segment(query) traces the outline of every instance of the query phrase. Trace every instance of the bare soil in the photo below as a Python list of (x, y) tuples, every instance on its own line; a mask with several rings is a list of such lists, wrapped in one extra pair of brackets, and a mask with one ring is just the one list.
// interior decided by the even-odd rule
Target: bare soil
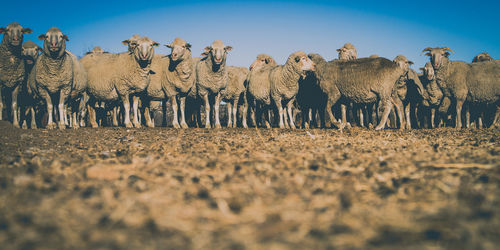
[(24, 130), (13, 128), (8, 122), (0, 122), (0, 248), (5, 249), (308, 249), (493, 249), (500, 245), (500, 129), (445, 129), (403, 131), (395, 130), (374, 131), (358, 128), (343, 131), (331, 130), (227, 129), (195, 129), (179, 130), (168, 128), (140, 129), (110, 128), (67, 130)]

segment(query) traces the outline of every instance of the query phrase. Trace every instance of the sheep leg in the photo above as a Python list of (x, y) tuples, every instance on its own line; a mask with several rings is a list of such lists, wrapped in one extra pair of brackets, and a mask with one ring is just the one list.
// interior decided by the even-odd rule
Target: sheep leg
[(53, 113), (54, 111), (51, 97), (49, 93), (45, 90), (40, 90), (40, 96), (45, 100), (47, 112), (47, 124), (46, 128), (49, 129), (53, 129), (57, 126), (56, 125), (53, 121)]
[(68, 105), (66, 104), (65, 103), (63, 107), (64, 115), (64, 122), (65, 126), (71, 127), (70, 121), (68, 119)]
[(29, 109), (31, 114), (31, 129), (36, 129), (37, 127), (36, 120), (36, 116), (35, 111), (33, 106), (32, 105)]
[(167, 123), (167, 118), (166, 116), (167, 112), (166, 101), (164, 100), (162, 100), (162, 126), (165, 127)]
[(281, 101), (281, 98), (280, 98), (276, 100), (275, 99), (275, 103), (278, 111), (279, 119), (279, 128), (283, 129), (284, 127), (285, 129), (284, 120), (284, 113)]
[(288, 121), (287, 106), (283, 107), (283, 119), (285, 128), (290, 128), (289, 125)]
[(185, 113), (186, 101), (186, 97), (179, 97), (180, 103), (180, 116), (181, 120), (180, 124), (181, 128), (188, 128), (188, 126), (186, 122)]
[(208, 93), (204, 95), (203, 96), (203, 97), (205, 108), (206, 117), (205, 128), (211, 128), (210, 117), (210, 105)]
[(340, 121), (340, 124), (333, 114), (332, 108), (336, 101), (330, 100), (329, 99), (326, 107), (326, 111), (328, 115), (330, 122), (331, 123), (336, 127), (341, 130), (343, 129), (343, 125)]
[(244, 101), (242, 115), (242, 127), (244, 128), (248, 128), (247, 119), (248, 112), (248, 108), (249, 102), (248, 104), (247, 98), (244, 98)]
[(383, 105), (384, 103), (384, 109), (383, 114), (382, 114), (380, 123), (376, 126), (375, 130), (380, 130), (384, 128), (388, 118), (391, 111), (392, 106), (393, 106), (391, 101), (389, 100), (391, 99), (387, 99), (382, 101)]
[(359, 117), (359, 123), (360, 127), (364, 127), (364, 116), (363, 109), (361, 108), (358, 109)]
[(466, 122), (465, 126), (466, 128), (470, 128), (470, 108), (471, 104), (469, 104), (465, 106), (465, 113), (466, 111), (465, 117), (466, 115), (465, 119), (466, 121), (464, 122)]
[(293, 100), (291, 100), (287, 103), (287, 107), (289, 119), (289, 125), (291, 129), (295, 129), (296, 128), (294, 122), (294, 117), (292, 112)]
[(405, 120), (406, 124), (406, 129), (410, 130), (411, 129), (411, 125), (410, 110), (411, 106), (410, 108), (410, 103), (406, 103), (408, 104), (404, 107), (404, 110), (406, 118)]
[(87, 106), (89, 118), (89, 122), (92, 128), (97, 128), (98, 126), (96, 119), (96, 116), (95, 103), (91, 102), (93, 103), (88, 104)]
[(215, 128), (221, 128), (219, 116), (219, 110), (221, 98), (221, 93), (219, 92), (215, 97), (214, 109), (215, 121)]
[(152, 121), (150, 111), (150, 104), (151, 102), (149, 98), (147, 98), (144, 102), (143, 104), (144, 110), (143, 109), (145, 123), (147, 127), (154, 127), (154, 123)]
[(134, 127), (130, 120), (130, 107), (129, 96), (127, 93), (126, 95), (122, 95), (121, 97), (123, 104), (124, 112), (124, 123), (125, 127), (130, 128)]
[(232, 113), (233, 117), (233, 128), (236, 128), (237, 126), (237, 114), (239, 98), (235, 98), (237, 99), (233, 100), (233, 111), (232, 109), (233, 115)]
[(305, 108), (301, 113), (302, 121), (302, 128), (305, 129), (309, 129), (309, 117), (307, 116), (310, 116), (311, 110), (309, 108)]
[(139, 121), (139, 114), (138, 110), (139, 102), (139, 97), (137, 96), (133, 96), (133, 115), (134, 113), (133, 122), (132, 120), (134, 128), (139, 128), (141, 127), (141, 123)]
[(456, 128), (462, 128), (461, 113), (464, 101), (462, 100), (457, 100), (456, 103)]
[(394, 100), (393, 98), (393, 102), (398, 118), (399, 118), (399, 122), (400, 128), (401, 130), (405, 129), (405, 118), (403, 114), (402, 107), (403, 105), (400, 99), (399, 98), (395, 98)]
[(495, 115), (493, 119), (492, 124), (491, 123), (490, 128), (494, 128), (498, 126), (499, 126), (500, 118), (500, 106), (497, 106), (496, 109)]
[(228, 128), (232, 127), (232, 104), (233, 103), (229, 102), (226, 104), (227, 108), (227, 116), (228, 114), (227, 122), (227, 126)]
[(431, 114), (430, 125), (432, 129), (435, 128), (435, 117), (436, 109), (434, 108), (431, 109)]
[(341, 121), (343, 126), (345, 126), (347, 123), (347, 113), (346, 109), (347, 109), (346, 105), (342, 104), (341, 105)]
[(174, 128), (180, 128), (180, 126), (178, 120), (178, 107), (177, 100), (176, 96), (172, 96), (171, 99), (171, 105), (173, 112), (173, 119), (172, 124)]
[[(13, 126), (14, 126), (19, 128), (18, 113), (18, 107), (17, 102), (19, 94), (20, 86), (21, 85), (18, 85), (13, 89), (12, 94), (12, 112), (13, 120), (12, 122)], [(0, 97), (1, 99), (1, 94)]]
[(268, 129), (270, 129), (272, 127), (270, 122), (271, 120), (271, 109), (267, 108), (266, 109), (264, 113), (264, 117), (265, 121), (264, 122), (264, 126)]
[(65, 129), (66, 127), (67, 117), (66, 115), (67, 113), (65, 108), (66, 104), (65, 104), (67, 99), (69, 95), (70, 89), (68, 88), (66, 89), (61, 89), (60, 91), (58, 107), (59, 115), (59, 129)]

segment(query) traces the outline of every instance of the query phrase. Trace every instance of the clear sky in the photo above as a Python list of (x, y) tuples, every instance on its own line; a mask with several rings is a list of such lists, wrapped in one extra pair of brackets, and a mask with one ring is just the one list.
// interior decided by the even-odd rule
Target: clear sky
[[(420, 54), (425, 47), (447, 46), (456, 51), (450, 59), (470, 62), (476, 54), (485, 51), (495, 58), (500, 58), (500, 1), (470, 1), (461, 3), (457, 1), (337, 1), (171, 1), (122, 0), (118, 1), (32, 1), (26, 0), (21, 2), (13, 1), (3, 2), (0, 25), (4, 27), (15, 20), (25, 27), (33, 28), (34, 34), (24, 36), (26, 40), (33, 40), (40, 44), (36, 37), (54, 26), (59, 27), (71, 39), (67, 44), (67, 49), (80, 56), (97, 45), (111, 52), (121, 52), (127, 49), (120, 43), (134, 34), (146, 35), (163, 45), (171, 42), (176, 37), (180, 37), (192, 44), (193, 55), (199, 56), (205, 46), (218, 39), (233, 47), (228, 57), (228, 64), (248, 67), (259, 53), (271, 54), (279, 63), (284, 63), (289, 54), (299, 50), (318, 53), (329, 60), (337, 57), (336, 49), (350, 41), (358, 49), (358, 57), (365, 57), (374, 54), (392, 59), (399, 54), (405, 55), (416, 64), (413, 68), (422, 67), (428, 59)], [(156, 53), (169, 53), (168, 49), (162, 46), (157, 49)]]

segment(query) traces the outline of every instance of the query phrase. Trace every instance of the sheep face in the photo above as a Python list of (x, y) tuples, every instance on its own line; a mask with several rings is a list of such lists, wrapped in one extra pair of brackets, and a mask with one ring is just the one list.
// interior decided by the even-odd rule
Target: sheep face
[(23, 40), (23, 35), (26, 34), (30, 34), (34, 31), (28, 28), (24, 28), (16, 22), (14, 22), (5, 27), (1, 27), (0, 29), (0, 33), (4, 34), (4, 41), (7, 41), (9, 45), (14, 46), (19, 46), (22, 44)]
[(160, 45), (156, 42), (147, 37), (141, 37), (136, 41), (132, 42), (129, 44), (133, 49), (133, 53), (135, 58), (141, 65), (141, 67), (144, 67), (150, 64), (151, 60), (153, 59), (154, 53), (154, 47), (156, 47)]
[(133, 53), (134, 47), (132, 45), (133, 43), (137, 43), (137, 42), (140, 37), (140, 36), (136, 34), (135, 33), (132, 37), (126, 40), (122, 41), (122, 44), (126, 45), (127, 47), (128, 45), (128, 52)]
[(474, 57), (473, 61), (471, 62), (478, 62), (487, 61), (491, 61), (494, 59), (488, 54), (490, 53), (484, 52), (482, 53), (481, 53)]
[(429, 62), (427, 62), (423, 68), (421, 68), (422, 71), (427, 80), (431, 81), (434, 80), (435, 76), (434, 74), (434, 70), (431, 63)]
[(291, 65), (292, 65), (293, 68), (295, 72), (299, 73), (301, 76), (305, 77), (307, 72), (311, 71), (315, 71), (315, 63), (309, 58), (305, 52), (299, 51), (300, 52), (296, 52), (289, 56), (289, 57), (286, 64)]
[(408, 60), (405, 56), (401, 55), (398, 55), (393, 61), (402, 69), (406, 71), (409, 70), (410, 65), (414, 64), (413, 63), (413, 62)]
[(257, 69), (265, 65), (274, 66), (276, 66), (276, 63), (272, 57), (268, 55), (264, 54), (259, 54), (256, 59), (251, 65), (248, 70)]
[(339, 59), (344, 60), (352, 60), (357, 59), (357, 52), (355, 48), (352, 44), (348, 43), (347, 42), (344, 46), (338, 49), (337, 50)]
[(447, 47), (443, 47), (431, 48), (429, 47), (425, 49), (421, 52), (425, 52), (428, 51), (425, 55), (429, 56), (433, 67), (436, 70), (440, 68), (443, 62), (443, 61), (447, 61), (450, 54), (450, 53), (446, 51), (454, 52), (452, 50)]
[(49, 29), (47, 33), (42, 35), (38, 36), (38, 39), (44, 41), (44, 49), (45, 53), (52, 55), (60, 55), (65, 52), (64, 51), (66, 47), (65, 44), (66, 41), (69, 41), (68, 37), (60, 31), (60, 29), (59, 29), (55, 27)]
[(217, 40), (213, 42), (211, 46), (209, 46), (205, 47), (205, 52), (206, 50), (207, 55), (211, 55), (211, 58), (214, 64), (219, 65), (223, 64), (223, 62), (225, 62), (227, 56), (227, 52), (232, 50), (232, 46), (225, 46), (223, 42), (219, 40)]
[(26, 63), (30, 65), (34, 64), (34, 63), (37, 59), (39, 55), (39, 52), (43, 50), (40, 47), (34, 43), (30, 41), (27, 42), (22, 45), (22, 55)]
[(171, 49), (171, 58), (174, 62), (180, 60), (178, 59), (183, 58), (186, 53), (186, 51), (190, 51), (191, 46), (192, 45), (180, 38), (176, 38), (171, 44), (164, 45), (167, 47)]

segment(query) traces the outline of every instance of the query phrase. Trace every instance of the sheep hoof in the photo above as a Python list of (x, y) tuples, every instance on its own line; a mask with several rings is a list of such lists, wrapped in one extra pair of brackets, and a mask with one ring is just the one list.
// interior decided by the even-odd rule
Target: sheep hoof
[(217, 123), (217, 125), (216, 123), (214, 127), (218, 129), (221, 128), (221, 125)]
[(174, 128), (179, 129), (180, 127), (181, 126), (177, 123), (174, 123), (173, 126)]
[(146, 125), (146, 127), (154, 127), (154, 124), (151, 122), (147, 122)]
[(58, 125), (59, 129), (63, 130), (66, 129), (66, 125), (63, 121), (63, 123), (59, 123), (59, 127)]
[(228, 123), (227, 126), (228, 128), (232, 128), (233, 127), (232, 123)]
[(142, 127), (140, 123), (133, 123), (133, 126), (136, 128), (141, 128)]
[(130, 123), (125, 123), (125, 127), (128, 128), (133, 128), (133, 124), (129, 122)]
[(188, 125), (185, 123), (181, 123), (181, 128), (186, 129), (188, 128)]

